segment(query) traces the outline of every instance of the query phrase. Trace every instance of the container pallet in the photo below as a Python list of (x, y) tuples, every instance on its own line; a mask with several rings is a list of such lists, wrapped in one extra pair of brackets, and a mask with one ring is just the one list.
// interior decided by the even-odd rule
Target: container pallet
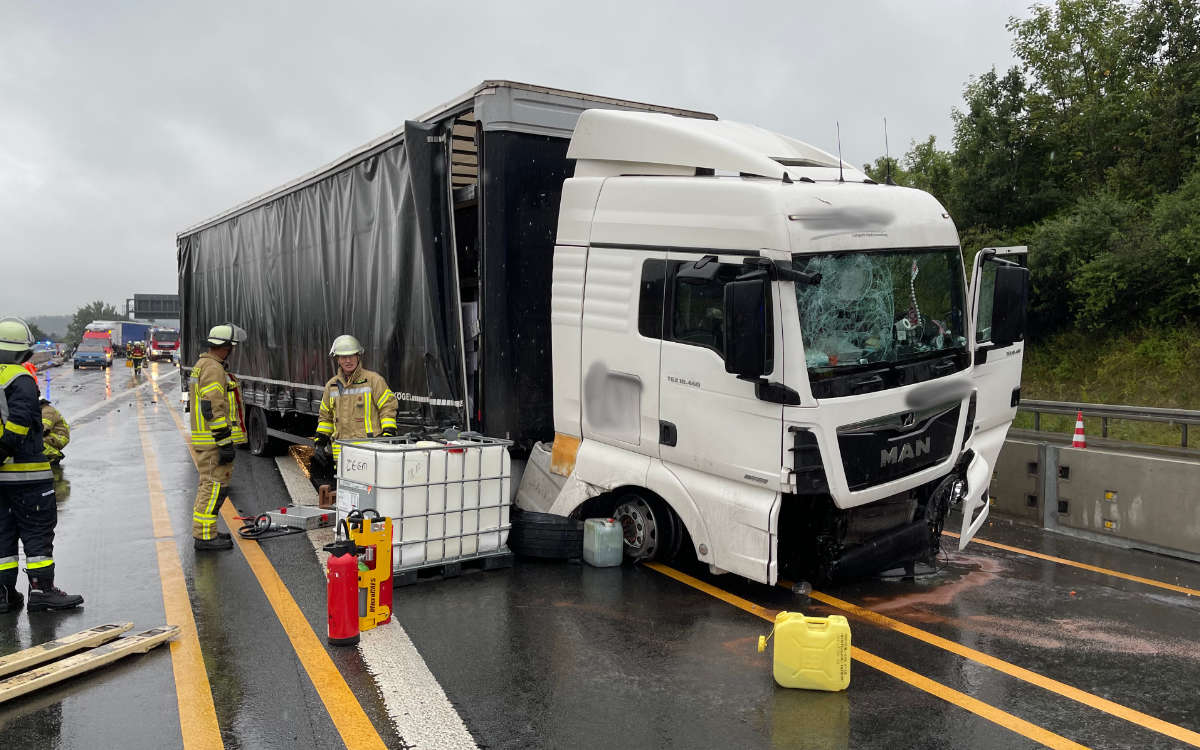
[(479, 570), (483, 571), (507, 568), (513, 566), (513, 554), (506, 549), (498, 552), (467, 558), (413, 567), (393, 572), (393, 588), (409, 586), (420, 582), (458, 577), (468, 570)]

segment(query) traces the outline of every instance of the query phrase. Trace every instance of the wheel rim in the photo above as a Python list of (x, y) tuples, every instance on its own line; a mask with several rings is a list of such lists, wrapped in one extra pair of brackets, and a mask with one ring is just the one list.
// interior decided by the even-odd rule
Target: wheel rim
[(625, 547), (630, 556), (636, 559), (652, 559), (657, 552), (659, 536), (656, 519), (653, 510), (643, 498), (631, 497), (619, 504), (614, 514), (622, 527)]

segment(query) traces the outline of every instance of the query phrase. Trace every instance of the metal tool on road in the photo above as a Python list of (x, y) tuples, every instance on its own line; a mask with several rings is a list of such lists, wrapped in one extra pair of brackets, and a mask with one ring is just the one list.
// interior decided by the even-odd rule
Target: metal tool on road
[(310, 506), (289, 505), (280, 508), (276, 511), (269, 511), (265, 514), (271, 518), (272, 524), (276, 527), (287, 527), (308, 530), (331, 526), (335, 523), (335, 514), (333, 510)]
[[(180, 627), (172, 625), (159, 626), (130, 636), (112, 638), (133, 626), (129, 623), (116, 623), (85, 631), (10, 655), (14, 664), (22, 664), (21, 669), (51, 659), (47, 664), (0, 680), (0, 704), (4, 702), (96, 669), (136, 653), (145, 653), (179, 634)], [(81, 642), (95, 647), (65, 658), (59, 657), (81, 647)]]

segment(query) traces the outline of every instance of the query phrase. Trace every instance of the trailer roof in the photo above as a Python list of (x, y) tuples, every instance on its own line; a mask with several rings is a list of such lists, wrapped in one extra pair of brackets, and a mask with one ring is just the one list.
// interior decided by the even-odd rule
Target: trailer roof
[[(552, 98), (564, 98), (588, 103), (580, 111), (591, 105), (602, 108), (613, 108), (657, 112), (707, 120), (717, 120), (715, 114), (595, 95), (505, 80), (487, 80), (455, 98), (415, 118), (423, 122), (435, 122), (450, 116), (457, 116), (472, 113), (479, 97), (492, 96), (506, 89), (510, 94), (515, 91)], [(189, 235), (271, 201), (342, 170), (402, 141), (405, 128), (401, 126), (345, 154), (317, 169), (276, 188), (249, 199), (227, 210), (180, 231), (176, 239)], [(561, 114), (558, 122), (542, 127), (531, 123), (497, 120), (493, 129), (488, 118), (484, 118), (484, 130), (499, 129), (530, 130), (547, 134), (562, 135)], [(545, 113), (553, 115), (552, 107)], [(506, 108), (506, 114), (511, 114), (511, 108)]]

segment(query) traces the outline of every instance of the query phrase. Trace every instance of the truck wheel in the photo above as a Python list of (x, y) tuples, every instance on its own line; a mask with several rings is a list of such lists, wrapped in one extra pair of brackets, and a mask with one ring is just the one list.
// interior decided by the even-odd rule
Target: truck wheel
[(684, 535), (682, 521), (664, 501), (652, 495), (631, 492), (619, 496), (613, 517), (622, 525), (625, 555), (636, 561), (658, 560), (664, 562), (670, 562), (678, 555)]
[(79, 363), (77, 362), (73, 362), (74, 368), (76, 370), (80, 369), (79, 368)]
[(278, 455), (282, 452), (284, 442), (269, 435), (267, 430), (268, 424), (265, 412), (259, 407), (251, 407), (247, 416), (247, 438), (249, 450), (253, 455), (266, 457)]

